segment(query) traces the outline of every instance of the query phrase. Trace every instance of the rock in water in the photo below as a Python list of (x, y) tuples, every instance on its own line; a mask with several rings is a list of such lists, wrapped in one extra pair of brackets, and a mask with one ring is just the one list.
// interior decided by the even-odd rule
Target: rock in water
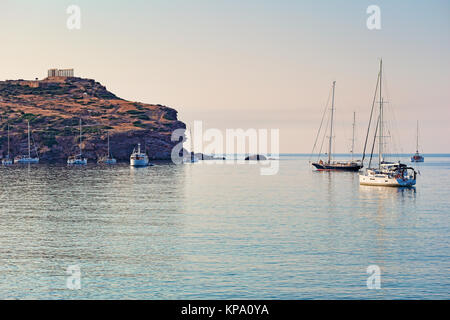
[(107, 154), (107, 131), (109, 131), (111, 152), (117, 160), (128, 160), (133, 149), (139, 142), (151, 159), (170, 159), (172, 149), (178, 142), (171, 142), (171, 134), (175, 129), (185, 128), (185, 124), (177, 119), (177, 110), (165, 106), (128, 101), (118, 97), (94, 80), (75, 77), (58, 77), (34, 81), (18, 80), (0, 81), (0, 154), (7, 155), (7, 123), (10, 123), (11, 155), (27, 154), (27, 121), (29, 121), (32, 131), (33, 144), (37, 151), (42, 162), (59, 162), (66, 161), (67, 157), (78, 152), (79, 131), (78, 124), (81, 117), (83, 125), (83, 155), (90, 159), (96, 159)]
[(248, 156), (244, 159), (247, 160), (252, 160), (261, 161), (259, 160), (263, 161), (268, 159), (263, 155), (256, 154), (258, 155), (254, 155)]

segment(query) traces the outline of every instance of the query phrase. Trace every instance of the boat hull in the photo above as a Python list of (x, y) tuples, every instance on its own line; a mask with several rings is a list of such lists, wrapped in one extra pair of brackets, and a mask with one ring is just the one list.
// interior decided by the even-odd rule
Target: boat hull
[(19, 158), (21, 159), (17, 159), (16, 158), (15, 163), (22, 164), (34, 164), (39, 163), (39, 158)]
[(423, 157), (417, 158), (412, 157), (411, 160), (411, 162), (424, 162), (424, 158)]
[(111, 164), (116, 164), (117, 163), (116, 159), (108, 159), (107, 161), (106, 159), (104, 163), (106, 164), (113, 165)]
[(357, 164), (349, 164), (347, 165), (343, 164), (337, 165), (339, 164), (313, 163), (312, 164), (316, 169), (321, 171), (328, 170), (345, 171), (349, 171), (356, 172), (363, 168), (363, 165)]
[(99, 160), (98, 163), (100, 164), (104, 164), (113, 165), (117, 163), (116, 159), (112, 158), (111, 159)]
[(411, 187), (415, 185), (417, 180), (413, 179), (406, 179), (391, 177), (381, 176), (377, 176), (359, 175), (360, 186), (361, 185), (374, 186), (397, 187)]
[(139, 142), (137, 150), (133, 148), (133, 152), (130, 157), (130, 166), (137, 167), (144, 167), (149, 165), (149, 159), (146, 153), (145, 152), (141, 153), (140, 144)]
[(136, 167), (143, 167), (148, 166), (149, 162), (148, 159), (130, 159), (130, 165)]

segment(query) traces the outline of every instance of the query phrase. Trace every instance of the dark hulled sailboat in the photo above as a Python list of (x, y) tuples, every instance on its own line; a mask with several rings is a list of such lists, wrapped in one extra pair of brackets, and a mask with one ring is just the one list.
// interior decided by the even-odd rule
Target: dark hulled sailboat
[(417, 127), (416, 144), (416, 152), (411, 158), (411, 162), (424, 162), (424, 158), (419, 152), (419, 124), (417, 120)]
[[(335, 85), (336, 81), (333, 81), (332, 92), (332, 104), (331, 111), (330, 128), (330, 132), (328, 150), (328, 159), (324, 161), (324, 160), (320, 159), (320, 160), (316, 162), (312, 162), (312, 165), (318, 170), (328, 170), (351, 171), (358, 171), (364, 166), (360, 160), (347, 160), (349, 161), (341, 160), (332, 160), (332, 150), (333, 128), (334, 107)], [(319, 127), (318, 137), (320, 133), (320, 127)], [(353, 145), (352, 147), (352, 155), (353, 153)], [(353, 142), (354, 140), (354, 134), (353, 136)], [(317, 143), (317, 137), (316, 140)]]

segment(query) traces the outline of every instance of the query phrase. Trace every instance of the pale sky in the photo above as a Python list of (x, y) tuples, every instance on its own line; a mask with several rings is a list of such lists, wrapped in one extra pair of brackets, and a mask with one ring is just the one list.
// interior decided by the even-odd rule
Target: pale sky
[[(355, 151), (361, 151), (378, 70), (379, 58), (383, 57), (389, 100), (388, 108), (393, 108), (402, 152), (415, 152), (416, 119), (421, 121), (421, 150), (426, 153), (450, 152), (450, 63), (450, 3), (445, 0), (417, 1), (383, 1), (345, 0), (339, 1), (239, 0), (136, 0), (122, 1), (0, 0), (1, 65), (0, 80), (44, 78), (48, 68), (74, 68), (76, 76), (94, 78), (123, 99), (167, 105), (179, 110), (179, 119), (189, 125), (195, 120), (203, 120), (205, 128), (276, 128), (280, 129), (281, 153), (310, 153), (332, 81), (336, 79), (336, 152), (350, 151), (351, 126), (354, 110), (357, 114), (357, 142)], [(66, 28), (67, 8), (72, 3), (81, 8), (81, 30), (70, 30)], [(366, 26), (368, 5), (378, 5), (381, 10), (381, 30), (369, 30)]]

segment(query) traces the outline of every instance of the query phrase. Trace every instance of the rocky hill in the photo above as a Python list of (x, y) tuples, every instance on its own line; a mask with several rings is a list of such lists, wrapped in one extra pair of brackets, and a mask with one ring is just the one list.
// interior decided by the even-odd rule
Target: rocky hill
[(134, 146), (140, 143), (151, 159), (170, 159), (171, 151), (176, 142), (171, 141), (171, 134), (175, 129), (185, 128), (185, 124), (177, 119), (177, 110), (164, 106), (128, 101), (118, 97), (94, 80), (75, 77), (55, 77), (37, 81), (15, 80), (0, 81), (0, 157), (7, 155), (7, 124), (10, 128), (10, 152), (12, 156), (27, 154), (27, 122), (30, 122), (33, 141), (33, 157), (35, 147), (42, 162), (65, 162), (68, 156), (78, 153), (79, 123), (81, 117), (83, 125), (83, 155), (92, 161), (107, 154), (107, 132), (109, 132), (112, 155), (119, 160), (128, 160)]

